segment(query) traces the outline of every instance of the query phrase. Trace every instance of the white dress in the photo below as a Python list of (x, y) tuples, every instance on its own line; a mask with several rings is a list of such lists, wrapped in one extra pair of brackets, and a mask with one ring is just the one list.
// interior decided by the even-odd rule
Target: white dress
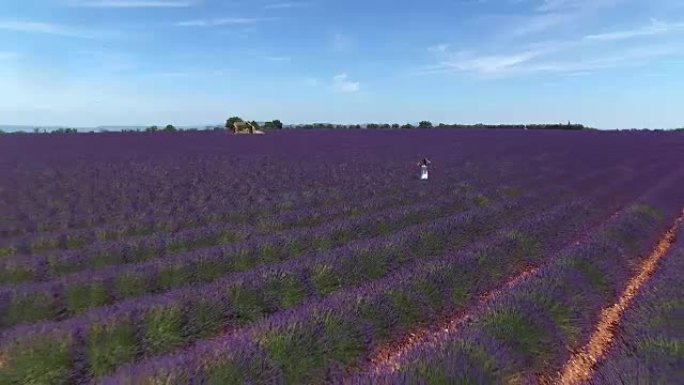
[(428, 169), (427, 165), (421, 165), (421, 169), (420, 178), (422, 180), (427, 180), (428, 178)]

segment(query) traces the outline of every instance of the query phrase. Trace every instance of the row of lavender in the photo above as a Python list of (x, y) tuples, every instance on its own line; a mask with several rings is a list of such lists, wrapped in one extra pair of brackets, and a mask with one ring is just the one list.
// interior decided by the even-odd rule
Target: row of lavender
[(662, 384), (673, 384), (680, 383), (684, 377), (684, 286), (682, 286), (682, 273), (684, 269), (684, 230), (680, 230), (673, 248), (663, 257), (654, 275), (642, 288), (624, 314), (621, 323), (615, 333), (616, 337), (605, 359), (594, 372), (588, 385)]
[[(281, 212), (277, 218), (269, 217), (260, 217), (258, 227), (247, 224), (242, 224), (240, 220), (225, 218), (218, 218), (222, 215), (207, 217), (196, 216), (183, 218), (170, 218), (148, 222), (144, 222), (124, 227), (85, 230), (77, 232), (67, 232), (48, 236), (42, 235), (20, 240), (8, 240), (4, 250), (14, 253), (31, 254), (42, 251), (42, 257), (52, 257), (71, 254), (95, 253), (99, 250), (116, 244), (115, 240), (122, 238), (141, 244), (156, 237), (181, 236), (189, 238), (194, 234), (216, 232), (225, 227), (225, 232), (242, 233), (258, 233), (264, 230), (279, 230), (282, 226), (287, 228), (316, 225), (324, 220), (346, 215), (351, 216), (358, 215), (358, 210), (374, 210), (404, 204), (409, 201), (409, 191), (404, 194), (394, 194), (371, 198), (352, 206), (348, 204), (341, 204), (333, 208), (323, 208), (317, 207)], [(82, 247), (97, 241), (97, 244), (77, 250), (47, 252), (51, 249), (73, 249)], [(443, 193), (446, 189), (431, 188), (420, 191), (424, 193)], [(141, 229), (146, 228), (145, 232), (127, 233), (132, 228)], [(25, 259), (27, 255), (16, 255), (14, 259)], [(10, 257), (4, 257), (5, 262), (13, 259)], [(146, 237), (140, 235), (151, 235)]]
[[(78, 371), (78, 367), (93, 375), (102, 374), (123, 363), (144, 355), (155, 355), (178, 348), (190, 341), (200, 339), (250, 322), (264, 315), (277, 313), (302, 303), (307, 299), (319, 297), (383, 277), (400, 266), (406, 266), (401, 272), (378, 283), (392, 289), (393, 285), (422, 287), (435, 291), (433, 276), (438, 270), (442, 280), (449, 278), (452, 282), (464, 268), (471, 266), (467, 273), (475, 276), (472, 281), (460, 281), (462, 288), (446, 295), (455, 299), (443, 301), (440, 293), (438, 303), (461, 305), (475, 292), (486, 290), (490, 285), (536, 261), (546, 252), (556, 247), (560, 239), (566, 240), (591, 217), (599, 215), (580, 204), (567, 204), (499, 232), (490, 239), (475, 244), (466, 261), (447, 255), (430, 263), (430, 255), (420, 255), (430, 249), (433, 256), (447, 252), (451, 240), (465, 237), (492, 222), (492, 218), (467, 221), (456, 233), (444, 232), (444, 224), (437, 224), (427, 233), (444, 235), (427, 243), (398, 245), (400, 252), (383, 253), (381, 249), (367, 250), (362, 254), (317, 260), (318, 265), (278, 267), (252, 272), (241, 279), (230, 280), (195, 291), (182, 291), (151, 303), (141, 298), (136, 306), (122, 306), (118, 313), (93, 312), (77, 320), (55, 325), (40, 325), (27, 329), (19, 328), (13, 331), (13, 336), (6, 336), (6, 346), (15, 346), (18, 351), (27, 353), (29, 358), (18, 353), (10, 354), (15, 360), (14, 375), (21, 379), (21, 365), (37, 365), (35, 361), (27, 364), (25, 360), (41, 355), (42, 334), (51, 337), (49, 346), (61, 345), (52, 339), (66, 343), (65, 352), (70, 352), (77, 343), (80, 353), (67, 368), (58, 369), (41, 366), (34, 369), (59, 377), (67, 372), (74, 376), (87, 375)], [(419, 301), (421, 309), (401, 309), (401, 305), (412, 307), (413, 297), (402, 297), (405, 293), (395, 298), (396, 312), (409, 311), (401, 317), (401, 332), (414, 326), (416, 315), (436, 315), (441, 309), (429, 309), (433, 301)], [(604, 200), (609, 197), (620, 200), (622, 185), (616, 184), (602, 194)], [(544, 211), (544, 204), (535, 208)], [(33, 346), (25, 340), (38, 343)], [(365, 310), (372, 312), (372, 305)], [(392, 317), (392, 311), (385, 316)]]
[[(256, 266), (272, 264), (281, 260), (285, 264), (301, 265), (301, 260), (307, 258), (292, 248), (292, 243), (285, 242), (269, 243), (258, 242), (250, 249), (222, 248), (210, 253), (189, 254), (172, 260), (163, 260), (125, 266), (119, 266), (97, 271), (86, 271), (66, 276), (56, 281), (44, 283), (29, 283), (7, 287), (0, 295), (0, 307), (4, 314), (1, 319), (3, 327), (46, 319), (60, 319), (83, 311), (89, 308), (113, 304), (123, 299), (161, 292), (184, 285), (209, 282), (230, 273), (248, 270)], [(334, 234), (347, 234), (343, 232), (324, 233), (320, 238), (330, 245), (345, 245), (323, 254), (337, 257), (360, 253), (370, 245), (381, 243), (381, 252), (390, 254), (397, 246), (404, 246), (422, 254), (430, 253), (435, 245), (446, 242), (452, 247), (497, 228), (508, 221), (523, 217), (531, 209), (541, 209), (564, 197), (570, 197), (578, 191), (588, 192), (597, 186), (596, 179), (602, 177), (600, 173), (579, 180), (575, 186), (553, 186), (544, 191), (514, 199), (510, 198), (484, 208), (476, 207), (467, 212), (444, 216), (443, 207), (435, 211), (428, 211), (417, 218), (425, 220), (443, 218), (429, 223), (413, 225), (413, 217), (400, 212), (391, 217), (370, 220), (369, 239), (348, 243), (344, 238), (336, 239)], [(614, 187), (621, 183), (615, 182), (609, 186)], [(318, 258), (314, 252), (311, 258)], [(465, 228), (472, 231), (463, 233)]]
[[(141, 216), (139, 209), (127, 216), (125, 222), (98, 226), (92, 223), (85, 229), (71, 229), (49, 232), (29, 233), (19, 237), (9, 238), (2, 242), (3, 253), (7, 254), (13, 250), (22, 253), (32, 253), (54, 249), (73, 249), (98, 240), (109, 240), (138, 235), (145, 235), (157, 231), (176, 231), (180, 229), (218, 222), (227, 222), (248, 223), (254, 218), (260, 218), (271, 211), (294, 211), (292, 220), (296, 222), (298, 215), (297, 210), (304, 208), (308, 211), (334, 208), (362, 196), (383, 196), (390, 199), (399, 193), (409, 193), (409, 185), (396, 183), (397, 179), (385, 177), (371, 183), (358, 186), (350, 185), (341, 195), (338, 188), (312, 191), (311, 197), (302, 195), (290, 204), (286, 205), (287, 199), (280, 198), (269, 203), (251, 204), (247, 205), (248, 199), (225, 199), (237, 195), (233, 193), (216, 202), (204, 202), (203, 207), (192, 208), (185, 212), (176, 212), (163, 216), (145, 213)], [(470, 170), (463, 170), (463, 180), (472, 179), (473, 175), (468, 175)], [(147, 203), (166, 207), (159, 202), (151, 200)], [(285, 193), (280, 190), (279, 195)], [(281, 225), (287, 226), (288, 222)]]
[[(197, 137), (195, 143), (174, 143), (177, 151), (171, 156), (154, 156), (162, 148), (156, 143), (138, 153), (113, 146), (111, 137), (95, 142), (94, 146), (106, 145), (102, 152), (87, 161), (54, 159), (47, 163), (19, 152), (10, 162), (12, 167), (2, 169), (8, 187), (0, 190), (0, 206), (6, 215), (0, 221), (8, 221), (6, 226), (0, 226), (7, 236), (15, 229), (19, 232), (49, 230), (55, 225), (59, 228), (90, 227), (98, 223), (124, 223), (152, 215), (165, 217), (204, 212), (223, 211), (227, 208), (247, 206), (280, 209), (289, 207), (303, 198), (309, 200), (310, 204), (330, 202), (354, 192), (361, 197), (377, 191), (373, 186), (410, 184), (415, 178), (415, 155), (401, 154), (414, 145), (405, 138), (382, 138), (380, 142), (370, 142), (371, 152), (358, 145), (347, 149), (339, 145), (332, 151), (315, 154), (320, 146), (295, 138), (296, 147), (311, 147), (303, 154), (281, 150), (262, 152), (260, 146), (281, 146), (283, 138), (266, 138), (249, 149), (256, 154), (244, 154), (244, 148), (235, 148), (236, 143), (227, 142), (225, 148), (208, 149), (226, 138), (209, 143), (202, 137)], [(435, 137), (437, 145), (431, 150), (441, 167), (434, 171), (439, 175), (467, 169), (476, 151), (467, 147), (460, 151), (448, 147), (448, 142)], [(506, 150), (511, 145), (498, 141), (490, 146), (502, 160), (520, 158), (519, 154)], [(189, 150), (200, 144), (208, 147), (199, 154), (189, 154)], [(54, 157), (57, 148), (51, 148), (44, 155)], [(84, 148), (80, 147), (72, 153), (84, 155)], [(541, 157), (527, 156), (527, 161), (535, 162)], [(478, 161), (477, 167), (487, 172), (487, 167)], [(393, 145), (381, 148), (388, 139)], [(73, 142), (87, 138), (75, 136)], [(7, 160), (0, 156), (0, 164)], [(17, 151), (11, 148), (5, 154)], [(136, 147), (136, 142), (127, 147)]]
[[(8, 210), (8, 214), (15, 212), (16, 226), (4, 229), (8, 231), (44, 231), (56, 227), (66, 228), (91, 226), (112, 221), (124, 222), (134, 213), (170, 216), (195, 209), (200, 209), (221, 201), (220, 192), (224, 198), (236, 194), (252, 194), (256, 197), (268, 195), (263, 181), (240, 172), (229, 159), (207, 159), (203, 161), (188, 162), (187, 167), (182, 167), (180, 163), (169, 160), (91, 164), (73, 166), (64, 170), (42, 170), (42, 175), (32, 170), (26, 170), (26, 180), (15, 181), (16, 188), (10, 191), (12, 195), (8, 197), (17, 207), (13, 210)], [(284, 203), (300, 193), (289, 193), (283, 181), (276, 179), (280, 174), (275, 173), (267, 179), (271, 186), (280, 185)], [(331, 192), (323, 186), (312, 189), (301, 189), (306, 194)], [(294, 172), (291, 179), (295, 182), (304, 183), (303, 175)], [(189, 193), (189, 180), (194, 182), (192, 194), (181, 197), (182, 193)], [(231, 171), (218, 174), (221, 170), (215, 162), (221, 164)], [(248, 203), (249, 199), (243, 199), (233, 204), (238, 205)], [(238, 184), (237, 177), (241, 178)]]
[[(452, 185), (466, 186), (471, 182), (491, 185), (495, 179), (502, 188), (508, 183), (515, 182), (518, 177), (530, 176), (526, 169), (519, 169), (514, 172), (507, 172), (503, 169), (490, 171), (486, 174), (469, 167), (459, 170), (459, 176), (451, 176), (440, 183), (423, 186), (408, 185), (388, 187), (365, 198), (355, 198), (353, 202), (334, 202), (323, 207), (318, 206), (272, 214), (259, 214), (264, 208), (247, 212), (234, 209), (223, 212), (212, 210), (206, 216), (196, 215), (131, 221), (129, 225), (114, 225), (95, 228), (28, 235), (17, 238), (6, 238), (0, 242), (0, 255), (40, 253), (52, 257), (56, 255), (90, 253), (95, 254), (108, 246), (108, 241), (139, 235), (155, 234), (148, 239), (170, 236), (179, 237), (179, 244), (170, 246), (170, 250), (163, 249), (157, 252), (165, 252), (195, 247), (195, 241), (200, 246), (224, 241), (245, 233), (262, 233), (290, 229), (294, 227), (313, 226), (336, 217), (353, 216), (363, 212), (398, 206), (428, 196), (440, 196), (454, 191)], [(223, 221), (241, 225), (236, 226), (222, 225)], [(135, 238), (136, 242), (144, 243), (145, 237)], [(25, 255), (16, 255), (14, 259), (24, 260)]]
[[(179, 254), (175, 259), (183, 258), (186, 252), (209, 254), (215, 253), (224, 244), (233, 243), (230, 247), (234, 253), (244, 254), (256, 248), (271, 249), (273, 244), (290, 244), (287, 248), (299, 254), (318, 249), (330, 248), (343, 242), (394, 232), (400, 227), (426, 220), (444, 217), (471, 207), (484, 206), (503, 197), (514, 196), (520, 194), (520, 188), (490, 187), (478, 194), (471, 186), (461, 184), (457, 187), (448, 187), (444, 189), (429, 189), (428, 193), (438, 197), (427, 203), (420, 200), (413, 200), (411, 205), (394, 208), (382, 209), (382, 203), (374, 210), (369, 210), (360, 216), (344, 217), (331, 221), (334, 217), (329, 218), (328, 223), (317, 228), (311, 233), (315, 224), (303, 229), (295, 229), (271, 235), (251, 236), (249, 240), (237, 242), (249, 235), (245, 228), (217, 225), (175, 234), (158, 234), (154, 236), (116, 242), (102, 243), (84, 250), (49, 256), (18, 256), (0, 260), (0, 285), (27, 281), (46, 280), (86, 269), (95, 269), (118, 264), (138, 263)], [(545, 176), (529, 174), (517, 176), (516, 184), (526, 187), (545, 181)], [(600, 170), (583, 177), (598, 180), (614, 172), (614, 170)], [(567, 173), (561, 173), (555, 177), (572, 176)]]
[[(98, 350), (86, 350), (88, 366), (93, 375), (103, 374), (121, 364), (132, 361), (141, 355), (150, 356), (170, 351), (183, 345), (249, 323), (269, 314), (273, 314), (303, 303), (307, 300), (326, 295), (363, 282), (381, 277), (401, 262), (396, 254), (382, 253), (383, 250), (370, 250), (366, 253), (321, 261), (311, 269), (295, 265), (252, 272), (236, 279), (227, 279), (210, 286), (170, 293), (153, 301), (143, 298), (134, 302), (123, 304), (116, 309), (89, 313), (82, 317), (56, 325), (38, 325), (27, 328), (18, 328), (13, 331), (14, 338), (8, 336), (4, 345), (13, 347), (7, 356), (13, 358), (16, 366), (21, 366), (23, 351), (35, 354), (33, 342), (39, 341), (39, 351), (44, 338), (60, 341), (67, 336), (75, 335), (80, 327), (87, 331), (84, 343), (89, 346), (98, 345)], [(414, 256), (407, 262), (424, 259)], [(38, 366), (36, 370), (45, 371), (45, 367)], [(509, 241), (515, 244), (516, 238), (512, 236)], [(572, 206), (574, 212), (578, 207)]]
[[(342, 383), (355, 385), (471, 383), (476, 384), (553, 382), (566, 361), (587, 342), (600, 316), (602, 310), (615, 302), (644, 256), (649, 254), (658, 241), (681, 211), (684, 204), (681, 194), (684, 178), (680, 172), (676, 178), (670, 178), (629, 210), (623, 213), (615, 220), (606, 224), (587, 241), (562, 250), (554, 263), (487, 305), (471, 321), (456, 332), (416, 346), (403, 356), (398, 365), (348, 379)], [(657, 365), (667, 365), (668, 361), (659, 356)]]
[[(486, 171), (490, 158), (484, 154), (496, 154), (497, 164), (504, 164), (512, 170), (546, 161), (548, 165), (535, 166), (537, 170), (560, 168), (554, 161), (565, 160), (567, 164), (576, 164), (578, 159), (568, 152), (569, 148), (583, 148), (583, 161), (597, 166), (625, 161), (621, 153), (628, 153), (635, 144), (646, 144), (660, 138), (653, 137), (638, 141), (579, 134), (552, 141), (544, 132), (521, 137), (509, 132), (491, 133), (422, 131), (382, 135), (363, 133), (312, 133), (263, 138), (258, 143), (224, 137), (188, 136), (182, 139), (165, 137), (139, 139), (125, 135), (93, 137), (50, 138), (65, 142), (60, 145), (42, 143), (42, 138), (2, 138), (0, 160), (2, 180), (0, 191), (0, 211), (6, 214), (0, 221), (16, 217), (16, 225), (0, 226), (0, 230), (39, 231), (42, 224), (56, 224), (58, 228), (91, 227), (97, 223), (122, 223), (144, 220), (150, 215), (165, 217), (202, 212), (211, 213), (222, 207), (248, 206), (281, 209), (290, 206), (304, 195), (308, 199), (332, 201), (338, 195), (356, 189), (361, 197), (374, 190), (363, 190), (363, 186), (376, 186), (379, 181), (406, 184), (415, 178), (416, 142), (419, 135), (421, 147), (428, 148), (435, 163), (434, 177), (460, 171), (472, 164)], [(607, 154), (602, 150), (607, 145), (616, 152)], [(26, 142), (7, 146), (9, 141)], [(37, 153), (35, 147), (46, 146)]]
[[(113, 240), (129, 236), (149, 234), (156, 231), (167, 232), (174, 232), (184, 228), (201, 226), (211, 223), (221, 222), (244, 223), (251, 222), (244, 231), (270, 231), (319, 223), (332, 216), (357, 213), (365, 210), (364, 204), (370, 192), (371, 202), (377, 201), (379, 205), (398, 205), (404, 203), (409, 199), (415, 199), (432, 194), (439, 195), (440, 191), (431, 191), (429, 187), (421, 186), (417, 192), (415, 184), (395, 184), (395, 187), (385, 186), (379, 191), (358, 191), (353, 188), (346, 189), (345, 197), (348, 201), (336, 201), (331, 198), (318, 204), (328, 203), (321, 207), (317, 207), (295, 210), (286, 215), (279, 213), (276, 217), (268, 214), (269, 206), (261, 207), (245, 211), (235, 207), (203, 207), (206, 217), (198, 214), (161, 218), (137, 219), (127, 224), (95, 227), (84, 230), (74, 230), (28, 235), (14, 239), (6, 239), (0, 243), (0, 254), (22, 253), (27, 254), (63, 249), (77, 249), (99, 240)], [(453, 183), (463, 184), (468, 182), (491, 183), (486, 181), (497, 180), (502, 184), (508, 181), (515, 181), (515, 177), (530, 168), (511, 170), (505, 168), (483, 171), (480, 166), (476, 168), (471, 165), (459, 168), (457, 175), (443, 175), (441, 183), (436, 185), (445, 190)], [(544, 160), (547, 167), (556, 164), (548, 160)], [(527, 167), (539, 167), (536, 163), (530, 162)], [(585, 164), (583, 173), (591, 169)], [(555, 159), (555, 163), (560, 163), (560, 159)], [(231, 201), (224, 199), (223, 204)], [(365, 197), (358, 200), (358, 196)]]
[[(207, 157), (189, 161), (178, 159), (154, 162), (146, 161), (138, 163), (79, 165), (69, 169), (56, 171), (37, 177), (35, 170), (28, 170), (27, 181), (15, 181), (15, 187), (5, 192), (6, 199), (15, 205), (7, 208), (5, 222), (14, 214), (16, 225), (2, 228), (4, 233), (46, 231), (56, 227), (66, 229), (88, 227), (103, 223), (126, 223), (133, 217), (140, 219), (152, 216), (165, 217), (191, 214), (195, 212), (219, 212), (234, 208), (239, 212), (247, 208), (280, 209), (295, 206), (304, 200), (312, 205), (323, 204), (374, 191), (387, 185), (395, 185), (406, 180), (399, 177), (397, 169), (379, 168), (380, 176), (369, 180), (351, 177), (360, 171), (360, 164), (342, 169), (337, 165), (311, 165), (286, 172), (288, 164), (269, 167), (263, 164), (255, 164), (250, 168), (262, 168), (256, 172), (246, 172), (237, 160)], [(345, 190), (335, 188), (335, 182), (345, 184)]]
[[(220, 219), (216, 216), (205, 218), (196, 217), (172, 219), (162, 222), (155, 222), (150, 226), (156, 226), (165, 223), (154, 236), (142, 237), (135, 237), (121, 245), (122, 242), (106, 242), (124, 236), (127, 229), (113, 228), (54, 234), (48, 238), (42, 236), (25, 239), (16, 243), (25, 243), (24, 250), (29, 253), (57, 247), (62, 244), (67, 248), (81, 247), (100, 239), (95, 245), (79, 250), (45, 253), (39, 257), (59, 258), (63, 255), (79, 255), (85, 253), (96, 254), (101, 251), (112, 247), (135, 249), (140, 245), (144, 246), (145, 242), (155, 243), (156, 238), (178, 237), (178, 242), (172, 242), (171, 250), (162, 250), (162, 252), (192, 248), (195, 241), (201, 245), (222, 240), (222, 233), (234, 234), (235, 236), (280, 231), (297, 227), (312, 227), (332, 219), (357, 216), (361, 213), (366, 213), (413, 203), (427, 196), (440, 196), (457, 194), (463, 189), (471, 188), (469, 182), (474, 181), (474, 176), (464, 176), (457, 180), (406, 189), (387, 194), (374, 195), (367, 198), (323, 208), (317, 207), (281, 212), (276, 215), (258, 217), (256, 227), (252, 225), (230, 225), (236, 220)], [(497, 187), (501, 190), (515, 193), (516, 189), (512, 187), (506, 188), (506, 183), (515, 183), (520, 178), (536, 176), (540, 181), (542, 176), (530, 175), (529, 171), (505, 176), (497, 175), (489, 176), (487, 183), (479, 178), (478, 183)], [(13, 258), (7, 257), (0, 261), (26, 260), (27, 256), (18, 255)], [(9, 248), (20, 249), (21, 246), (8, 245), (5, 249)], [(134, 226), (140, 228), (148, 226), (145, 222)], [(11, 244), (11, 240), (6, 241)]]
[(81, 271), (93, 271), (115, 265), (130, 265), (159, 260), (184, 260), (188, 256), (212, 255), (218, 252), (237, 254), (274, 254), (273, 259), (285, 258), (281, 254), (299, 255), (317, 250), (325, 250), (355, 240), (378, 235), (409, 224), (442, 217), (480, 205), (487, 205), (490, 199), (482, 195), (473, 196), (465, 191), (455, 197), (444, 194), (433, 204), (419, 203), (386, 210), (370, 211), (359, 217), (337, 219), (317, 227), (294, 229), (267, 235), (251, 235), (242, 228), (231, 226), (213, 226), (197, 231), (191, 231), (170, 235), (159, 234), (155, 236), (100, 245), (78, 253), (69, 253), (55, 256), (15, 257), (0, 261), (0, 284), (10, 284), (29, 281), (46, 281)]
[[(517, 243), (504, 238), (488, 241), (466, 254), (449, 255), (435, 261), (420, 261), (384, 279), (371, 282), (357, 289), (349, 290), (325, 300), (278, 313), (249, 327), (215, 340), (200, 343), (176, 354), (122, 367), (116, 374), (100, 381), (105, 384), (202, 383), (314, 384), (341, 378), (349, 367), (361, 362), (373, 351), (390, 341), (413, 330), (419, 325), (434, 322), (440, 315), (457, 313), (482, 294), (503, 284), (506, 280), (523, 272), (531, 265), (543, 264), (547, 255), (563, 244), (573, 244), (577, 229), (588, 230), (587, 215), (576, 210), (559, 208), (558, 215), (541, 216), (528, 221), (515, 230)], [(648, 230), (651, 239), (661, 223), (651, 211), (640, 204), (627, 213), (629, 220), (618, 225), (608, 237), (616, 242), (643, 234), (642, 230)], [(528, 345), (529, 331), (548, 324), (533, 323), (531, 329), (524, 319), (514, 320), (515, 316), (493, 320), (482, 325), (493, 325), (487, 331), (506, 338), (520, 338), (522, 349), (529, 349), (532, 356), (542, 347), (533, 337)], [(535, 308), (541, 318), (546, 319), (545, 301), (562, 301), (566, 298), (556, 296), (558, 290), (541, 291), (543, 297)], [(518, 326), (526, 329), (527, 336), (502, 329)], [(556, 305), (550, 308), (559, 310), (559, 321), (573, 318)], [(507, 364), (535, 364), (530, 360), (515, 359)], [(644, 227), (637, 229), (623, 225), (636, 222)], [(554, 286), (554, 281), (542, 279), (547, 285)]]

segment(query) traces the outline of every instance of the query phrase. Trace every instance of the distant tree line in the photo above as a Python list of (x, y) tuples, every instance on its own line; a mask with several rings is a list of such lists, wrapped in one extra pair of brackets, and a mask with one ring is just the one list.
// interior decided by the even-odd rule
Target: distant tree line
[(684, 132), (684, 128), (668, 129), (664, 129), (658, 128), (654, 129), (650, 128), (631, 128), (627, 129), (618, 129), (614, 131), (621, 132)]
[[(53, 129), (49, 131), (45, 128), (34, 128), (32, 133), (37, 134), (75, 134), (79, 132), (76, 128), (61, 128)], [(0, 129), (0, 134), (24, 134), (29, 133), (24, 131), (15, 131), (7, 133), (1, 130)]]
[[(260, 123), (253, 121), (249, 122), (257, 129), (269, 130), (294, 129), (343, 129), (347, 130), (362, 129), (374, 130), (381, 129), (422, 129), (433, 128), (458, 129), (495, 129), (540, 130), (596, 130), (593, 128), (569, 122), (557, 124), (501, 124), (497, 125), (485, 124), (451, 124), (439, 123), (435, 125), (429, 121), (420, 121), (417, 126), (408, 123), (404, 124), (392, 123), (347, 124), (317, 123), (286, 126), (278, 119)], [(222, 131), (230, 130), (235, 122), (245, 122), (241, 117), (233, 116), (226, 120), (225, 125), (207, 126), (200, 128), (178, 128), (171, 124), (162, 127), (154, 125), (142, 129), (138, 128), (132, 129), (122, 129), (121, 132), (149, 133), (164, 132), (169, 133), (173, 132)], [(75, 128), (61, 128), (49, 130), (45, 128), (36, 128), (31, 132), (39, 134), (72, 134), (80, 132)], [(684, 127), (671, 130), (642, 128), (618, 129), (613, 132), (635, 131), (648, 132), (665, 132), (669, 131), (684, 132)], [(5, 132), (0, 129), (0, 134), (24, 134), (29, 133), (24, 131)], [(98, 132), (109, 132), (104, 129)]]
[[(155, 125), (151, 126), (145, 128), (144, 132), (156, 132), (160, 131), (167, 132), (173, 132), (180, 131), (174, 125), (168, 124), (163, 128), (159, 128), (159, 127)], [(129, 130), (129, 132), (132, 131), (136, 131), (134, 130)]]
[(440, 128), (467, 129), (518, 129), (522, 130), (529, 129), (544, 129), (573, 130), (585, 130), (592, 129), (581, 124), (574, 124), (569, 122), (565, 124), (521, 124), (517, 125), (507, 124), (494, 125), (478, 124), (471, 125), (459, 124), (450, 124), (440, 123), (435, 126), (431, 121), (420, 121), (417, 126), (408, 123), (404, 124), (392, 123), (394, 124), (385, 123), (381, 124), (375, 123), (370, 123), (363, 126), (358, 124), (352, 125), (345, 125), (326, 123), (320, 123), (306, 124), (291, 126), (295, 129), (381, 129), (410, 129), (417, 128), (426, 129), (435, 127)]
[(78, 130), (75, 128), (60, 128), (50, 132), (50, 133), (59, 134), (73, 134), (78, 133)]

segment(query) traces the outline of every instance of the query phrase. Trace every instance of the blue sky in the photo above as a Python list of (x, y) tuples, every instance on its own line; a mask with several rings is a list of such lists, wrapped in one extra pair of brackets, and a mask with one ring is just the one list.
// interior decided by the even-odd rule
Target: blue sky
[(233, 115), (255, 120), (280, 119), (289, 123), (322, 121), (344, 123), (420, 121), (475, 123), (576, 121), (602, 128), (684, 126), (684, 0), (317, 0), (305, 1), (271, 0), (0, 0), (0, 124), (93, 126), (103, 124), (205, 124), (220, 122)]

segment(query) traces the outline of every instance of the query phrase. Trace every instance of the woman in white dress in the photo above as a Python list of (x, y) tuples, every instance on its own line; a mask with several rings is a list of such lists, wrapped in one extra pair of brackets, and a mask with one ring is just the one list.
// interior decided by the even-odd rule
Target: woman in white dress
[(420, 178), (422, 180), (427, 180), (428, 178), (428, 167), (431, 163), (431, 161), (425, 157), (419, 162), (418, 166), (419, 165), (421, 169)]

